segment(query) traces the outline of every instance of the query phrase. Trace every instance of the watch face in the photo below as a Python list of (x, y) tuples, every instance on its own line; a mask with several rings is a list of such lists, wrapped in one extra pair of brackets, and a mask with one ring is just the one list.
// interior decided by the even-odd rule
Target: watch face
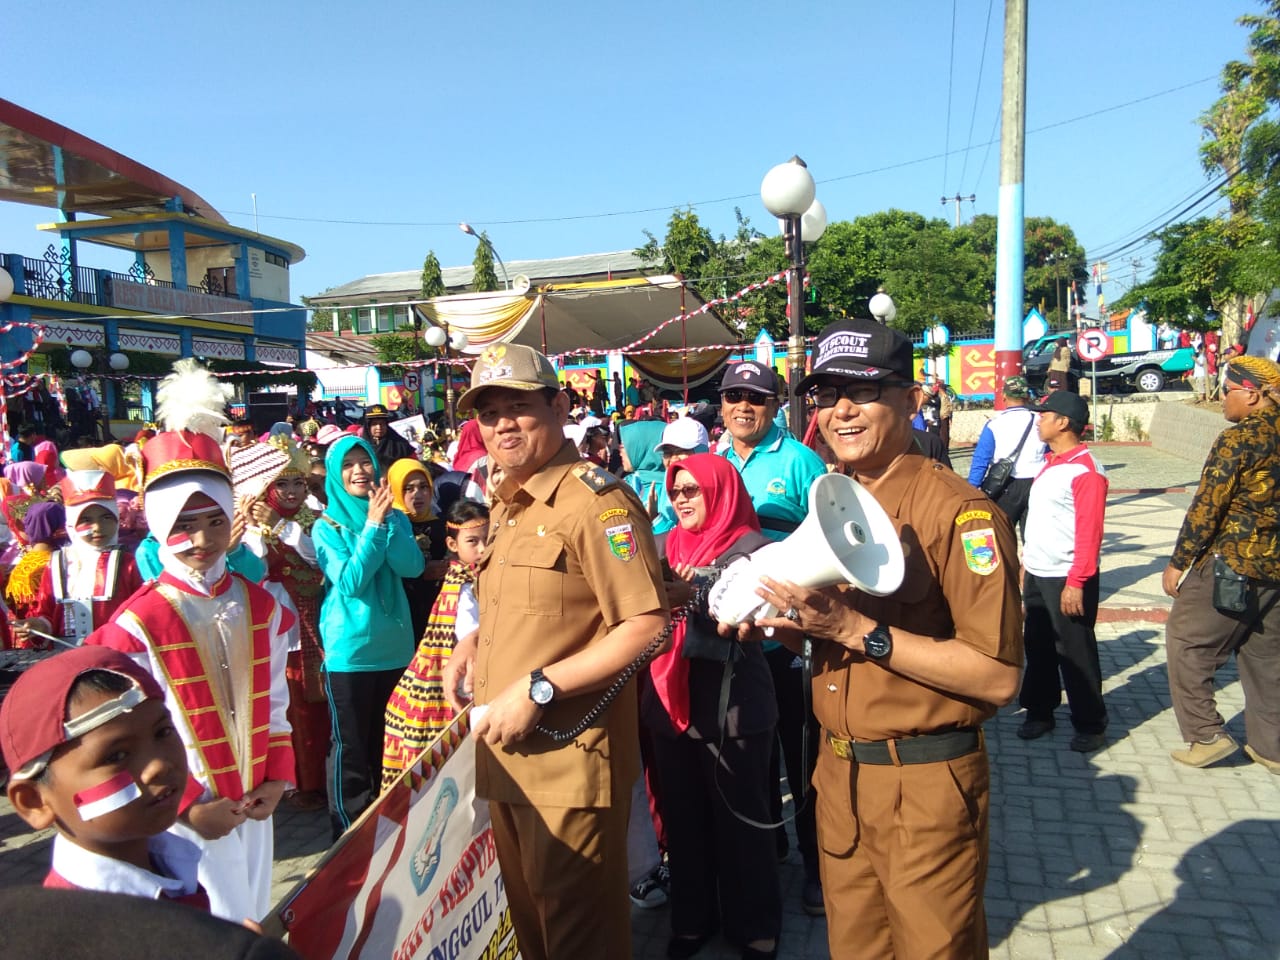
[(552, 701), (554, 694), (554, 690), (550, 682), (544, 679), (540, 679), (532, 683), (530, 689), (530, 696), (534, 703), (544, 707)]
[(868, 656), (879, 659), (888, 655), (891, 650), (892, 644), (891, 636), (888, 630), (882, 626), (878, 626), (864, 637), (864, 648)]

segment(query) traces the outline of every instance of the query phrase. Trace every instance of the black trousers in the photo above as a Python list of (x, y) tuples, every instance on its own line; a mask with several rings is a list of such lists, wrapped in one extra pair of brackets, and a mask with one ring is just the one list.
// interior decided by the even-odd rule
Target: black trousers
[(663, 818), (667, 834), (670, 877), (671, 928), (674, 936), (711, 934), (719, 925), (727, 939), (736, 944), (778, 937), (781, 926), (781, 893), (772, 831), (742, 823), (729, 809), (762, 823), (769, 820), (768, 771), (773, 731), (741, 738), (725, 738), (722, 748), (714, 742), (687, 737), (654, 737), (656, 758), (663, 785)]
[(404, 670), (386, 670), (363, 672), (325, 672), (331, 714), (331, 743), (326, 765), (330, 819), (333, 839), (337, 839), (375, 800), (380, 790), (385, 710), (387, 702)]
[[(819, 729), (811, 710), (805, 708), (803, 672), (795, 663), (798, 655), (782, 646), (764, 652), (771, 672), (778, 711), (777, 735), (770, 760), (770, 814), (772, 822), (777, 822), (782, 818), (779, 760), (784, 764), (793, 799), (799, 811), (793, 822), (799, 850), (804, 863), (806, 879), (817, 880), (819, 875), (815, 810), (817, 801), (812, 782), (820, 742)], [(802, 759), (802, 740), (806, 724), (809, 730), (807, 764)]]
[(1073, 725), (1079, 733), (1090, 734), (1103, 733), (1108, 722), (1101, 689), (1101, 672), (1094, 628), (1099, 602), (1100, 575), (1096, 574), (1083, 585), (1083, 617), (1065, 616), (1059, 607), (1066, 578), (1039, 577), (1027, 571), (1025, 575), (1023, 598), (1025, 607), (1024, 640), (1026, 667), (1018, 703), (1027, 711), (1028, 719), (1051, 720), (1053, 712), (1060, 704), (1065, 688)]
[(1025, 540), (1025, 523), (1030, 491), (1034, 478), (1014, 478), (995, 501), (1018, 532), (1019, 536)]

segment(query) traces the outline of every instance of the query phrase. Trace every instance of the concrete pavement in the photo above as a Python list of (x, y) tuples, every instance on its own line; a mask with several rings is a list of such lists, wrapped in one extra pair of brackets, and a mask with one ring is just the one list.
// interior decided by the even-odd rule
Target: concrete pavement
[[(986, 728), (992, 760), (991, 857), (986, 899), (993, 957), (1139, 960), (1177, 957), (1280, 958), (1280, 820), (1280, 780), (1240, 754), (1215, 767), (1197, 771), (1171, 762), (1167, 752), (1181, 745), (1169, 706), (1162, 621), (1168, 605), (1159, 580), (1201, 466), (1136, 444), (1096, 447), (1111, 477), (1103, 567), (1103, 616), (1098, 631), (1110, 725), (1107, 748), (1085, 757), (1067, 750), (1071, 727), (1062, 711), (1056, 733), (1031, 743), (1016, 739), (1019, 712), (1007, 707)], [(328, 840), (325, 814), (282, 810), (276, 817), (276, 890), (281, 894), (319, 858)], [(825, 923), (801, 911), (802, 869), (794, 849), (781, 869), (785, 903), (781, 958), (828, 957)], [(30, 835), (4, 802), (0, 807), (0, 884), (38, 882), (48, 865), (48, 835)], [(633, 911), (635, 954), (643, 960), (663, 957), (669, 931), (668, 910)], [(1243, 741), (1243, 698), (1233, 664), (1219, 674), (1219, 705), (1233, 736)], [(718, 941), (698, 955), (713, 960), (738, 955)], [(957, 450), (956, 468), (965, 473), (968, 460)]]

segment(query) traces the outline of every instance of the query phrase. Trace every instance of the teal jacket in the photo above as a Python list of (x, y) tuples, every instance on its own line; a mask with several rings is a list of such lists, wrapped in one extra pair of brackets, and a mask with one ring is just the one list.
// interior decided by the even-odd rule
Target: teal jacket
[(325, 656), (325, 669), (331, 673), (402, 670), (413, 656), (416, 643), (402, 578), (421, 576), (425, 564), (406, 515), (391, 509), (381, 525), (367, 523), (368, 500), (350, 496), (343, 487), (340, 474), (342, 457), (357, 444), (371, 457), (378, 481), (383, 476), (372, 447), (365, 440), (349, 436), (334, 443), (326, 455), (326, 491), (330, 501), (325, 513), (313, 526), (312, 535), (320, 567), (326, 576), (327, 592), (321, 607), (319, 628)]

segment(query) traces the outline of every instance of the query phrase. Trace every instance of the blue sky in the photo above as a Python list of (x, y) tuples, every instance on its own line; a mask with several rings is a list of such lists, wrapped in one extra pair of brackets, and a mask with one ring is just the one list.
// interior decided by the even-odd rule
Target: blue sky
[[(797, 153), (807, 161), (832, 221), (895, 207), (951, 219), (940, 196), (975, 193), (961, 215), (997, 211), (998, 139), (1003, 2), (956, 0), (953, 58), (951, 0), (608, 3), (427, 2), (150, 4), (151, 11), (108, 14), (98, 2), (67, 0), (49, 17), (9, 18), (0, 94), (189, 185), (238, 225), (253, 227), (251, 194), (257, 193), (260, 231), (299, 243), (309, 255), (291, 271), (295, 299), (370, 273), (417, 268), (429, 248), (447, 265), (470, 263), (475, 243), (455, 226), (462, 219), (486, 229), (505, 261), (634, 248), (646, 227), (661, 236), (672, 207), (692, 205), (713, 233), (733, 232), (735, 205), (767, 234), (777, 229), (758, 198), (759, 181), (771, 166)], [(1142, 232), (1208, 183), (1198, 164), (1198, 114), (1214, 101), (1223, 62), (1242, 56), (1246, 34), (1233, 20), (1258, 6), (1250, 0), (1031, 0), (1029, 28), (1026, 171), (1026, 212), (1068, 222), (1092, 256)], [(0, 250), (38, 256), (48, 241), (34, 230), (52, 211), (0, 203)], [(1131, 280), (1130, 252), (1111, 259), (1112, 301)], [(119, 258), (102, 249), (82, 252), (82, 263), (113, 267)], [(1149, 269), (1153, 248), (1136, 250)]]

